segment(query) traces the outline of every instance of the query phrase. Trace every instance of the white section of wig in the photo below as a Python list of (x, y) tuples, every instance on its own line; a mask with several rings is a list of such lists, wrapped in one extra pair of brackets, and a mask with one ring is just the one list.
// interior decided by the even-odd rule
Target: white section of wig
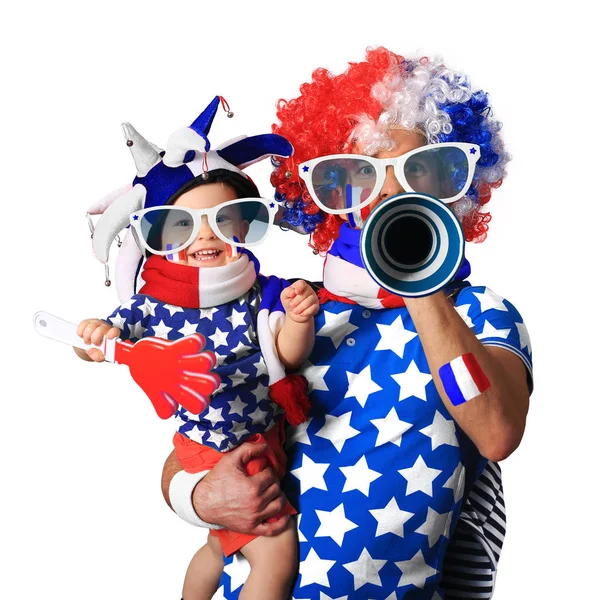
[[(469, 82), (464, 73), (447, 68), (440, 57), (423, 57), (410, 61), (417, 65), (411, 72), (403, 71), (403, 66), (394, 64), (384, 78), (373, 86), (371, 95), (382, 104), (382, 111), (376, 122), (367, 115), (358, 115), (357, 124), (350, 136), (351, 143), (359, 143), (364, 154), (372, 156), (381, 151), (392, 151), (396, 145), (390, 134), (393, 129), (404, 129), (424, 133), (428, 144), (438, 143), (442, 134), (449, 135), (453, 129), (450, 116), (438, 107), (447, 103), (460, 104), (469, 101), (473, 93)], [(512, 157), (505, 151), (499, 132), (501, 125), (489, 115), (485, 117), (486, 128), (492, 133), (492, 148), (499, 158), (496, 164), (491, 167), (476, 166), (474, 181), (493, 183), (504, 178), (506, 165)], [(460, 220), (480, 210), (478, 202), (471, 197), (464, 197), (450, 206)]]

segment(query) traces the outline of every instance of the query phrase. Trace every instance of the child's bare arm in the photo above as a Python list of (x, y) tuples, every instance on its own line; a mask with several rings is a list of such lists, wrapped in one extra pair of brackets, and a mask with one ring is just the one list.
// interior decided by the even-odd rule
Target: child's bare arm
[(289, 369), (295, 369), (301, 366), (309, 356), (314, 344), (314, 315), (318, 312), (319, 304), (317, 296), (313, 289), (304, 281), (298, 280), (281, 292), (281, 301), (286, 311), (285, 323), (282, 327), (276, 340), (276, 347), (282, 364)]
[[(83, 339), (84, 343), (89, 344), (100, 345), (104, 338), (110, 339), (118, 337), (122, 333), (120, 329), (105, 321), (98, 319), (86, 319), (79, 323), (77, 330), (77, 334)], [(82, 359), (87, 361), (104, 362), (104, 356), (102, 352), (99, 348), (93, 348), (86, 350), (74, 348), (77, 355)]]

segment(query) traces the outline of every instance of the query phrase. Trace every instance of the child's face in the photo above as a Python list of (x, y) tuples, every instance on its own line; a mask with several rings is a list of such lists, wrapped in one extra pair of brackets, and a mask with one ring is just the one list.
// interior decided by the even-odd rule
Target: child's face
[[(200, 229), (195, 241), (184, 250), (185, 257), (175, 262), (182, 264), (203, 268), (224, 266), (237, 259), (237, 255), (232, 257), (231, 247), (215, 235), (208, 222), (207, 216), (203, 215)], [(183, 194), (174, 202), (173, 206), (197, 209), (213, 208), (225, 202), (237, 199), (237, 194), (231, 187), (222, 183), (212, 183), (198, 186)], [(229, 238), (237, 237), (243, 243), (249, 228), (248, 222), (242, 218), (240, 206), (232, 206), (225, 209), (228, 214), (218, 214), (221, 231)]]

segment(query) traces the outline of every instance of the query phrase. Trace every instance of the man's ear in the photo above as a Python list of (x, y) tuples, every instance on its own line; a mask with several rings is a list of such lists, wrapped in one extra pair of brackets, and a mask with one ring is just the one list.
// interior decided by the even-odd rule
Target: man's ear
[(240, 224), (240, 229), (241, 241), (244, 242), (247, 235), (249, 231), (249, 226), (250, 228), (249, 222), (245, 220), (242, 220)]

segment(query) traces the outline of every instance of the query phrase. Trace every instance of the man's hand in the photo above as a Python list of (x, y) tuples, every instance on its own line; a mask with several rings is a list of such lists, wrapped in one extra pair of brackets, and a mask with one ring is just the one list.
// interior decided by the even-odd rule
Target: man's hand
[[(285, 529), (289, 516), (283, 516), (275, 522), (265, 523), (267, 519), (280, 513), (285, 505), (286, 499), (280, 488), (279, 480), (269, 467), (254, 476), (248, 476), (244, 466), (248, 461), (261, 455), (266, 449), (266, 445), (245, 443), (224, 455), (207, 476), (193, 489), (192, 500), (195, 511), (202, 520), (219, 525), (227, 529), (253, 535), (266, 536), (277, 535)], [(173, 454), (167, 461), (163, 473), (163, 489), (168, 487), (170, 481), (178, 469), (174, 468), (175, 458)]]

